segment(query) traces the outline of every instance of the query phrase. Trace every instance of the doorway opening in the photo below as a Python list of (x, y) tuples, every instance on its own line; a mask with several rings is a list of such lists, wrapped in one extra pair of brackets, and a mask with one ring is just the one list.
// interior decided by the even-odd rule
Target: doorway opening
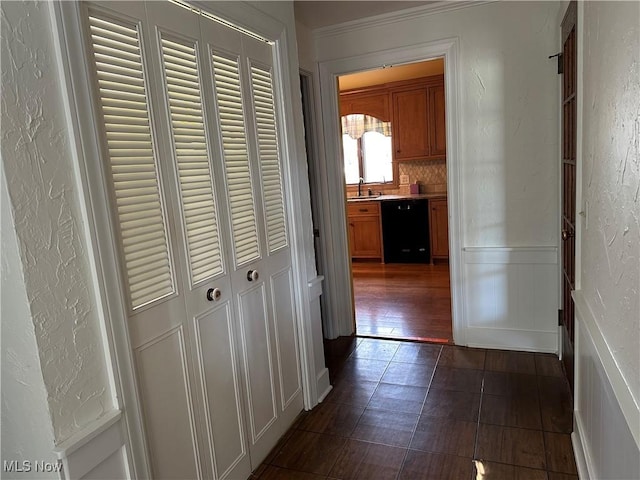
[(444, 57), (402, 65), (386, 65), (382, 68), (339, 76), (338, 80), (347, 220), (347, 230), (353, 298), (353, 315), (356, 334), (361, 336), (447, 343), (453, 343), (448, 243), (447, 185), (444, 72)]

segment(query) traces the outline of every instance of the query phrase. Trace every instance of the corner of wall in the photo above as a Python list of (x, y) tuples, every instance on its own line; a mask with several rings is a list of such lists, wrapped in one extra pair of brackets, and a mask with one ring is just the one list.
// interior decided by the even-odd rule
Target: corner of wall
[(58, 75), (59, 64), (55, 53), (49, 3), (44, 2), (2, 2), (2, 58), (11, 60), (3, 63), (2, 114), (2, 158), (8, 186), (7, 205), (16, 221), (14, 225), (17, 242), (16, 258), (23, 273), (28, 313), (35, 330), (36, 350), (47, 399), (55, 443), (62, 442), (83, 427), (113, 408), (113, 398), (100, 325), (101, 318), (94, 296), (83, 220), (75, 178), (65, 110), (61, 97), (64, 93)]
[[(33, 462), (37, 461), (56, 462), (52, 452), (54, 444), (53, 428), (47, 401), (47, 395), (41, 370), (33, 322), (30, 312), (11, 211), (4, 170), (0, 169), (1, 245), (1, 312), (1, 383), (1, 417), (2, 431), (1, 436), (3, 471), (2, 478), (13, 479), (24, 478), (25, 474), (14, 470), (24, 466), (23, 462)], [(53, 474), (29, 472), (31, 478), (56, 478)]]

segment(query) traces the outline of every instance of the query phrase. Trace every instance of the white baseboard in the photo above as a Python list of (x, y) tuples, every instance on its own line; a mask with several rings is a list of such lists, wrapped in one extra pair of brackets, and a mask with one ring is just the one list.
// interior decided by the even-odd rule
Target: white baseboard
[(473, 347), (495, 349), (503, 349), (530, 352), (536, 352), (557, 353), (557, 333), (555, 330), (550, 332), (527, 330), (500, 328), (489, 328), (469, 327), (467, 330), (467, 345)]
[(53, 450), (64, 466), (60, 476), (61, 480), (87, 480), (101, 478), (126, 479), (131, 478), (123, 431), (123, 417), (120, 410), (114, 410), (104, 415), (63, 443)]
[(571, 437), (575, 460), (578, 472), (579, 480), (590, 480), (591, 478), (589, 472), (593, 470), (593, 466), (588, 465), (591, 459), (586, 454), (583, 441), (584, 429), (582, 426), (582, 421), (579, 412), (574, 412), (574, 430)]
[(329, 377), (329, 370), (325, 367), (318, 376), (317, 381), (318, 403), (322, 402), (326, 397), (332, 388)]

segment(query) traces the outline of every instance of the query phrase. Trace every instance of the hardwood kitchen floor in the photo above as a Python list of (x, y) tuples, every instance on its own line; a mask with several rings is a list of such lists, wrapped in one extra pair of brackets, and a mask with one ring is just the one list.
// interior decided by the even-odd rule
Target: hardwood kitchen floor
[(351, 337), (341, 337), (325, 343), (325, 356), (334, 388), (322, 403), (309, 412), (303, 412), (251, 478), (262, 480), (473, 480), (578, 480), (570, 434), (573, 426), (571, 393), (558, 358), (550, 354), (539, 354)]
[(380, 338), (418, 340), (441, 343), (453, 343), (451, 320), (451, 296), (448, 264), (387, 264), (364, 262), (353, 262), (352, 266), (357, 335)]

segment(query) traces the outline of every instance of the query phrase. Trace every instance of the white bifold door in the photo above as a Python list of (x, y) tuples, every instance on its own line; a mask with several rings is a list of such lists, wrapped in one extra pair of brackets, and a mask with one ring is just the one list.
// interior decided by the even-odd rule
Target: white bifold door
[(303, 408), (291, 262), (279, 127), (273, 45), (184, 6), (168, 2), (108, 2), (83, 4), (88, 63), (93, 78), (96, 125), (103, 143), (103, 162), (121, 274), (145, 433), (153, 478), (248, 478)]

